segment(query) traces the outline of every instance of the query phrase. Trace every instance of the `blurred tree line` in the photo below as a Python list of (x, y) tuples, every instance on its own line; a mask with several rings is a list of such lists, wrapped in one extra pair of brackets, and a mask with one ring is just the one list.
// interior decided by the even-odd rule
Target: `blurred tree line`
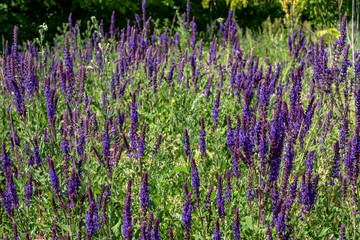
[[(38, 26), (43, 23), (48, 24), (48, 31), (46, 34), (46, 40), (51, 41), (57, 31), (57, 27), (68, 21), (69, 12), (72, 12), (73, 25), (77, 20), (81, 20), (81, 25), (83, 29), (91, 16), (96, 16), (97, 19), (103, 19), (106, 29), (110, 24), (112, 10), (116, 12), (116, 27), (122, 28), (126, 26), (128, 18), (134, 23), (134, 14), (137, 13), (141, 14), (141, 0), (45, 0), (2, 0), (0, 4), (0, 36), (4, 36), (5, 40), (12, 40), (12, 29), (15, 24), (19, 27), (19, 42), (23, 41), (27, 39), (33, 39), (38, 36)], [(285, 17), (284, 5), (292, 4), (295, 11), (301, 11), (301, 21), (305, 20), (309, 21), (314, 25), (336, 26), (338, 19), (339, 12), (343, 13), (348, 12), (349, 19), (351, 15), (352, 0), (235, 0), (190, 0), (191, 15), (195, 17), (199, 31), (207, 31), (211, 22), (214, 26), (214, 21), (219, 18), (226, 18), (230, 7), (231, 7), (240, 27), (244, 29), (248, 28), (256, 31), (269, 16), (272, 20)], [(157, 20), (157, 24), (161, 26), (172, 24), (177, 9), (181, 15), (186, 9), (186, 0), (147, 0), (146, 5), (147, 16), (152, 16), (153, 20)], [(299, 1), (305, 4), (298, 4)], [(355, 0), (358, 6), (358, 0)]]

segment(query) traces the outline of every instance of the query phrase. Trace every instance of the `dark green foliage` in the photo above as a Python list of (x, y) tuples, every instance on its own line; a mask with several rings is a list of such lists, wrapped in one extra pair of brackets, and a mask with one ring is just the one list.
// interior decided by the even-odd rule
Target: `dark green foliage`
[[(105, 27), (110, 25), (110, 18), (112, 11), (116, 11), (116, 26), (120, 28), (126, 27), (127, 19), (131, 19), (131, 23), (135, 23), (134, 15), (137, 13), (141, 14), (141, 1), (123, 0), (119, 1), (111, 0), (62, 0), (58, 1), (52, 0), (33, 0), (29, 1), (21, 0), (4, 0), (0, 7), (0, 36), (4, 36), (4, 39), (12, 39), (12, 30), (14, 25), (19, 26), (19, 42), (37, 37), (38, 26), (45, 22), (49, 29), (46, 34), (46, 40), (51, 42), (56, 33), (60, 33), (56, 29), (63, 23), (67, 21), (70, 12), (72, 12), (73, 25), (75, 25), (77, 19), (82, 21), (81, 27), (84, 31), (87, 22), (91, 16), (96, 16), (99, 20), (103, 19)], [(254, 6), (250, 5), (245, 8), (236, 10), (235, 14), (241, 28), (245, 28), (258, 29), (262, 22), (269, 16), (273, 19), (283, 16), (281, 5), (277, 2), (272, 2)], [(199, 31), (203, 32), (208, 30), (210, 24), (220, 17), (226, 19), (229, 8), (227, 1), (221, 0), (213, 1), (208, 9), (203, 8), (200, 0), (190, 1), (191, 15), (195, 17)], [(181, 15), (186, 9), (186, 5), (183, 0), (149, 0), (147, 3), (147, 17), (152, 15), (152, 19), (156, 19), (159, 26), (171, 25), (174, 19), (177, 10)], [(1, 46), (0, 51), (3, 50)]]

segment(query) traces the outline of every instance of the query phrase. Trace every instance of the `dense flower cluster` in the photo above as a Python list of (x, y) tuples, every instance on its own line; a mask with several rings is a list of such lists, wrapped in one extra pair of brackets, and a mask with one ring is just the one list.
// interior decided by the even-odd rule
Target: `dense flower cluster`
[[(109, 16), (110, 26), (94, 17), (85, 35), (81, 31), (80, 21), (73, 21), (73, 14), (69, 16), (62, 42), (55, 42), (51, 48), (34, 40), (18, 46), (18, 28), (14, 26), (14, 39), (11, 46), (6, 42), (0, 64), (0, 109), (0, 134), (2, 142), (0, 164), (0, 199), (3, 210), (0, 211), (4, 239), (109, 239), (125, 239), (158, 240), (167, 236), (171, 239), (284, 239), (336, 238), (345, 239), (347, 235), (360, 238), (353, 226), (359, 224), (358, 184), (360, 156), (360, 54), (347, 41), (346, 13), (342, 19), (340, 35), (331, 46), (323, 37), (314, 43), (301, 29), (288, 33), (286, 57), (274, 59), (274, 50), (265, 47), (263, 56), (257, 56), (259, 40), (252, 49), (246, 49), (248, 45), (240, 41), (241, 35), (232, 11), (228, 12), (226, 20), (219, 19), (219, 33), (208, 41), (197, 32), (199, 26), (190, 14), (191, 1), (187, 1), (182, 23), (166, 27), (150, 29), (154, 22), (146, 13), (147, 2), (143, 0), (141, 4), (142, 14), (136, 14), (133, 22), (129, 20), (125, 28), (118, 29), (115, 11)], [(324, 210), (331, 211), (350, 213), (325, 220)], [(314, 231), (314, 223), (324, 226), (321, 232)]]

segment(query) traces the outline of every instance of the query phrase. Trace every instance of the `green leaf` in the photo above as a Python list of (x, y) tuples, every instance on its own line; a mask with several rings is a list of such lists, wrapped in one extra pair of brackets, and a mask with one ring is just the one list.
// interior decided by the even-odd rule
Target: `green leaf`
[(120, 232), (121, 224), (121, 220), (119, 217), (119, 222), (111, 228), (114, 233), (116, 237), (120, 236), (121, 230)]
[(252, 218), (250, 216), (246, 216), (245, 218), (245, 222), (249, 229), (252, 230), (253, 230), (253, 225)]
[(323, 236), (327, 233), (328, 229), (329, 228), (324, 228), (320, 233), (318, 236), (319, 238)]
[(196, 239), (203, 239), (205, 238), (198, 233), (197, 233), (193, 235), (195, 238)]
[(316, 145), (314, 145), (310, 147), (309, 150), (310, 151), (315, 151), (316, 150), (318, 146)]
[(188, 173), (187, 169), (185, 168), (187, 167), (179, 166), (181, 167), (177, 167), (173, 169), (170, 173), (170, 176), (174, 175), (175, 173), (180, 172)]

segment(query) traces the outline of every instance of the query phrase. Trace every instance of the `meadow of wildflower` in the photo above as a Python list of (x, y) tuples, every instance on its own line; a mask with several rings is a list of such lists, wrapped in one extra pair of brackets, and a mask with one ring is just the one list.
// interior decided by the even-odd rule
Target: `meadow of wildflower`
[(80, 32), (80, 22), (70, 16), (62, 34), (58, 35), (53, 46), (49, 46), (44, 37), (47, 25), (42, 25), (38, 39), (20, 43), (16, 40), (21, 33), (14, 25), (13, 40), (8, 40), (0, 62), (0, 138), (1, 142), (0, 197), (0, 238), (5, 239), (136, 239), (147, 240), (170, 239), (342, 239), (360, 239), (360, 214), (358, 181), (360, 153), (360, 51), (353, 49), (348, 40), (346, 14), (342, 19), (340, 36), (332, 43), (321, 38), (314, 39), (300, 29), (284, 30), (274, 39), (251, 39), (242, 34), (230, 10), (228, 17), (219, 23), (219, 32), (209, 38), (201, 38), (188, 3), (185, 13), (178, 17), (177, 23), (165, 28), (152, 28), (152, 18), (146, 14), (146, 0), (143, 0), (141, 15), (135, 15), (136, 24), (122, 29), (117, 28), (114, 11), (109, 26), (105, 26), (94, 17), (88, 22), (86, 31)]

